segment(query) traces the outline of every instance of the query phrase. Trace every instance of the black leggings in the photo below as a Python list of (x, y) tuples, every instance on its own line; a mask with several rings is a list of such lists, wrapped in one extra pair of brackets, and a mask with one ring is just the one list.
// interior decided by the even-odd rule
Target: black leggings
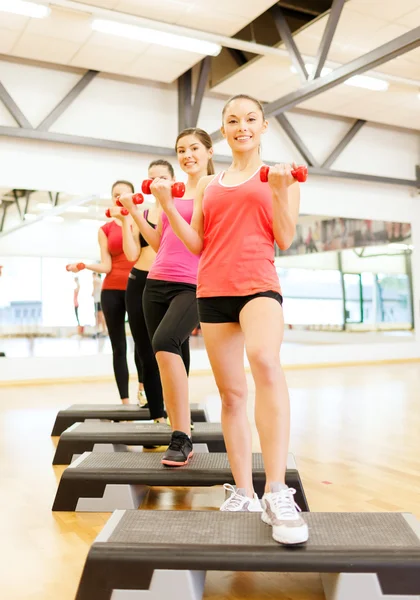
[(157, 419), (165, 416), (162, 389), (158, 365), (151, 345), (143, 311), (142, 301), (144, 289), (146, 284), (148, 272), (133, 268), (129, 276), (126, 294), (126, 303), (130, 328), (135, 344), (136, 352), (140, 361), (142, 368), (144, 387), (150, 411), (150, 415), (152, 419)]
[(147, 327), (154, 352), (165, 351), (180, 355), (182, 357), (188, 376), (190, 364), (189, 343), (189, 336), (198, 323), (198, 317), (196, 295), (196, 286), (191, 284), (164, 281), (148, 279), (143, 297), (143, 306)]
[[(129, 372), (127, 362), (127, 345), (125, 329), (125, 317), (126, 313), (125, 290), (104, 289), (101, 294), (101, 303), (112, 347), (113, 355), (113, 364), (115, 377), (121, 400), (128, 397), (129, 393), (128, 390)], [(139, 382), (143, 382), (142, 366), (135, 348), (134, 356), (138, 375)]]

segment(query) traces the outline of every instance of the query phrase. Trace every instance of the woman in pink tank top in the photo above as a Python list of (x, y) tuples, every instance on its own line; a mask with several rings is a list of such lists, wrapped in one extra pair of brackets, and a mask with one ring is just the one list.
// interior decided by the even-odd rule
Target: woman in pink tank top
[[(199, 257), (190, 252), (174, 232), (166, 214), (159, 219), (157, 228), (153, 229), (137, 211), (129, 194), (119, 197), (124, 206), (130, 211), (141, 233), (157, 253), (156, 258), (149, 272), (143, 295), (143, 309), (149, 334), (159, 367), (165, 405), (173, 431), (170, 444), (162, 459), (162, 463), (168, 466), (181, 466), (186, 464), (193, 453), (191, 438), (191, 424), (189, 402), (188, 377), (189, 362), (185, 365), (182, 358), (190, 335), (199, 322), (197, 308), (196, 292), (197, 274)], [(202, 177), (215, 172), (211, 159), (213, 152), (211, 139), (205, 131), (195, 128), (185, 130), (178, 135), (175, 146), (180, 167), (188, 176), (184, 197), (173, 199), (178, 215), (187, 226), (191, 221), (193, 210), (193, 200), (198, 183)], [(159, 201), (167, 196), (172, 198), (171, 189), (173, 180), (156, 177), (151, 186), (151, 191)]]
[[(183, 220), (170, 198), (160, 198), (162, 207), (167, 215), (173, 230), (194, 254), (201, 255), (198, 273), (198, 307), (203, 336), (222, 402), (222, 422), (227, 451), (236, 486), (224, 485), (232, 493), (220, 510), (262, 512), (262, 520), (272, 526), (273, 538), (280, 543), (293, 544), (305, 542), (308, 538), (308, 526), (297, 512), (292, 490), (285, 483), (290, 427), (290, 414), (287, 384), (280, 363), (280, 351), (284, 326), (279, 282), (274, 263), (274, 241), (282, 249), (288, 248), (292, 242), (299, 212), (300, 196), (299, 186), (291, 174), (292, 166), (283, 164), (270, 168), (268, 183), (260, 181), (261, 158), (260, 153), (261, 136), (268, 127), (260, 101), (240, 94), (228, 101), (223, 110), (222, 132), (232, 151), (232, 165), (217, 177), (205, 177), (198, 186), (193, 217), (190, 226)], [(255, 416), (266, 473), (266, 488), (261, 504), (253, 489), (251, 432), (246, 411), (248, 393), (244, 365), (244, 349), (248, 358), (256, 389)]]

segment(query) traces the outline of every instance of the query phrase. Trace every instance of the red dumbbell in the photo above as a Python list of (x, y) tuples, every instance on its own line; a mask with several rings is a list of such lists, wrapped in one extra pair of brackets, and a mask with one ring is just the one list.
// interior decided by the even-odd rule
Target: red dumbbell
[[(299, 182), (302, 183), (307, 180), (308, 170), (306, 166), (301, 166), (291, 172), (292, 176)], [(268, 182), (268, 176), (270, 167), (266, 166), (262, 166), (260, 170), (260, 180), (263, 182)]]
[[(175, 198), (180, 198), (184, 196), (185, 192), (185, 184), (182, 182), (176, 182), (171, 186), (172, 196)], [(150, 187), (154, 180), (149, 179), (143, 181), (142, 186), (142, 192), (145, 194), (150, 195), (151, 193)]]
[[(137, 193), (133, 195), (132, 196), (132, 200), (135, 205), (139, 205), (143, 203), (144, 201), (144, 197), (141, 193)], [(117, 198), (116, 202), (117, 206), (123, 207), (121, 206), (123, 206), (119, 199)]]
[[(77, 263), (76, 266), (78, 270), (79, 271), (84, 270), (86, 267), (84, 263), (80, 262), (81, 263)], [(67, 271), (71, 270), (70, 269), (70, 265), (67, 265), (66, 268)]]
[[(126, 216), (130, 213), (129, 212), (126, 208), (121, 208), (121, 212), (120, 210), (121, 215)], [(110, 211), (109, 207), (105, 212), (105, 214), (107, 218), (111, 218), (112, 216), (110, 212)]]

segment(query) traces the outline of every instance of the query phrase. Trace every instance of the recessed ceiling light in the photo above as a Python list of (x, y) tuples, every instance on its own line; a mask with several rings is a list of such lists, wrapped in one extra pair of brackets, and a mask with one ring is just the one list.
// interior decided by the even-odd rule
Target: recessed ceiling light
[(125, 38), (137, 40), (151, 44), (155, 44), (175, 49), (184, 50), (204, 55), (217, 56), (221, 51), (221, 46), (217, 44), (198, 39), (165, 32), (154, 29), (126, 24), (114, 21), (99, 19), (94, 19), (92, 23), (92, 30)]
[(389, 82), (381, 79), (363, 75), (355, 75), (344, 82), (345, 86), (346, 85), (368, 89), (374, 91), (387, 91), (389, 87)]
[(24, 0), (0, 0), (0, 11), (35, 18), (45, 18), (49, 16), (51, 11), (48, 6), (38, 4)]
[[(364, 75), (356, 75), (346, 80), (344, 84), (349, 86), (358, 87), (375, 91), (384, 91), (388, 90), (389, 86), (389, 82), (382, 79), (377, 78)], [(308, 63), (305, 67), (309, 75), (313, 74), (315, 70), (315, 65)], [(321, 72), (321, 77), (327, 75), (333, 71), (333, 69), (328, 67), (324, 67)], [(293, 66), (291, 66), (290, 69), (293, 73), (297, 73), (297, 69)]]

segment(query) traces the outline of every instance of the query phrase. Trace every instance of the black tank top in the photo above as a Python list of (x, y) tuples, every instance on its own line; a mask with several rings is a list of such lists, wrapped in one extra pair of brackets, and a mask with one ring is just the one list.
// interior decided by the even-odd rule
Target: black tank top
[[(149, 246), (149, 244), (142, 235), (140, 232), (139, 236), (141, 249), (142, 248)], [(156, 224), (150, 222), (148, 219), (149, 210), (148, 209), (144, 211), (144, 216), (147, 222), (151, 226), (155, 229), (156, 229)]]

